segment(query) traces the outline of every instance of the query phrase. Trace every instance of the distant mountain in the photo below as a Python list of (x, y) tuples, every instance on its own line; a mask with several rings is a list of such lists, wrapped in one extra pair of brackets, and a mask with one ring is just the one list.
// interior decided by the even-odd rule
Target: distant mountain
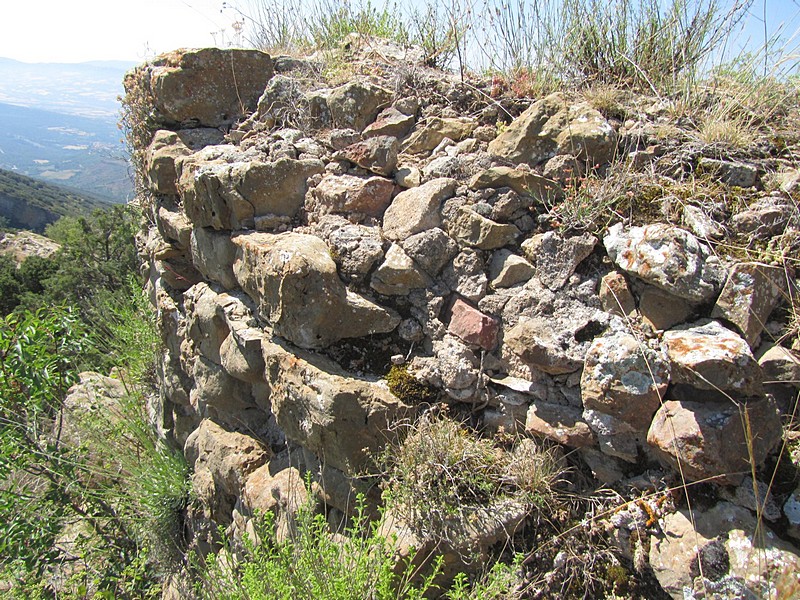
[(26, 176), (0, 169), (0, 217), (6, 220), (11, 227), (30, 230), (41, 233), (47, 225), (57, 220), (62, 216), (77, 216), (108, 205), (100, 198), (45, 183)]
[(120, 106), (117, 98), (123, 93), (122, 82), (124, 75), (135, 63), (116, 61), (97, 61), (77, 64), (25, 63), (0, 57), (0, 168), (64, 185), (101, 197), (111, 202), (125, 202), (133, 193), (121, 132), (117, 126)]

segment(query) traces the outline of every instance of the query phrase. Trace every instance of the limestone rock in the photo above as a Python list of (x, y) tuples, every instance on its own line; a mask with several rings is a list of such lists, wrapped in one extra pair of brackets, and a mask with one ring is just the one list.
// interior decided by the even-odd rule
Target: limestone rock
[(693, 315), (694, 309), (689, 302), (655, 286), (646, 285), (640, 295), (639, 308), (643, 321), (656, 330), (663, 331), (685, 322)]
[(148, 64), (128, 74), (125, 83), (126, 91), (130, 93), (137, 83), (136, 74), (143, 74), (148, 80), (144, 83), (154, 97), (155, 120), (166, 125), (184, 124), (197, 124), (204, 127), (218, 127), (231, 124), (244, 114), (255, 109), (259, 98), (273, 72), (273, 62), (268, 54), (255, 50), (206, 48), (197, 50), (177, 51), (159, 56)]
[(175, 245), (178, 249), (185, 250), (190, 249), (192, 228), (191, 224), (183, 212), (175, 210), (168, 210), (165, 206), (160, 206), (156, 214), (156, 225), (160, 233), (164, 240)]
[(570, 106), (561, 94), (553, 94), (536, 102), (514, 121), (489, 146), (489, 153), (508, 159), (516, 164), (524, 163), (535, 166), (559, 154), (570, 154), (593, 165), (607, 163), (613, 155), (616, 144), (616, 132), (598, 111), (583, 103)]
[(701, 243), (688, 231), (666, 224), (654, 224), (641, 227), (632, 227), (624, 232), (622, 224), (617, 224), (609, 230), (603, 241), (610, 257), (619, 268), (675, 295), (695, 303), (705, 302), (714, 298), (721, 287), (725, 274), (724, 269), (708, 247)]
[(493, 289), (506, 288), (522, 283), (530, 279), (535, 274), (535, 269), (528, 261), (506, 249), (500, 249), (493, 254), (489, 267), (489, 273), (490, 285)]
[(396, 137), (382, 135), (368, 138), (350, 145), (340, 151), (338, 155), (353, 163), (378, 175), (391, 176), (397, 165), (399, 145)]
[(595, 338), (587, 352), (581, 380), (581, 394), (584, 407), (611, 415), (625, 422), (635, 429), (646, 430), (650, 424), (653, 415), (660, 405), (661, 399), (669, 384), (670, 364), (663, 349), (654, 349), (627, 333), (618, 333)]
[(589, 427), (581, 418), (581, 411), (577, 408), (540, 402), (530, 404), (525, 425), (526, 433), (547, 439), (572, 448), (591, 446), (596, 444), (593, 434)]
[[(742, 481), (743, 476), (750, 473), (751, 462), (757, 469), (782, 438), (782, 425), (774, 400), (768, 398), (739, 405), (729, 401), (710, 401), (694, 402), (666, 401), (655, 415), (647, 436), (647, 441), (656, 451), (662, 462), (676, 470), (678, 462), (688, 482), (713, 478), (716, 483), (736, 485)], [(745, 428), (744, 422), (748, 423), (749, 433)]]
[(386, 295), (407, 295), (412, 289), (425, 288), (430, 285), (430, 280), (426, 274), (417, 267), (412, 259), (396, 244), (392, 244), (386, 254), (383, 262), (373, 274), (370, 285), (377, 292)]
[(255, 232), (236, 236), (232, 239), (237, 248), (237, 256), (234, 266), (234, 273), (243, 290), (255, 301), (262, 316), (272, 324), (275, 333), (303, 348), (322, 348), (341, 339), (391, 331), (401, 321), (397, 315), (346, 289), (338, 275), (335, 264), (325, 243), (319, 237), (291, 232), (276, 234)]
[(184, 451), (188, 463), (193, 466), (196, 478), (202, 477), (203, 474), (210, 475), (216, 494), (239, 497), (248, 475), (266, 463), (271, 456), (270, 450), (251, 437), (240, 433), (227, 431), (213, 421), (206, 419), (200, 425), (187, 439)]
[(61, 245), (56, 242), (45, 237), (29, 231), (21, 231), (17, 232), (0, 232), (0, 254), (10, 255), (18, 265), (30, 256), (39, 256), (48, 258), (60, 249)]
[(632, 314), (636, 309), (636, 303), (625, 278), (621, 273), (614, 271), (602, 277), (599, 293), (599, 298), (605, 311), (621, 317), (625, 317)]
[(800, 388), (800, 355), (796, 352), (776, 344), (759, 351), (758, 362), (762, 369), (765, 382), (774, 383), (785, 383), (796, 388)]
[(563, 287), (580, 263), (591, 254), (597, 242), (596, 238), (589, 234), (585, 234), (565, 238), (557, 232), (551, 231), (535, 235), (521, 243), (521, 247), (525, 255), (535, 268), (537, 277), (549, 288), (554, 291)]
[(210, 281), (218, 283), (227, 289), (234, 289), (238, 287), (238, 283), (233, 273), (233, 264), (236, 254), (236, 248), (227, 232), (221, 232), (210, 228), (196, 227), (191, 232), (191, 251), (193, 264), (201, 274)]
[(783, 268), (759, 263), (738, 263), (733, 267), (711, 314), (712, 318), (723, 318), (736, 326), (751, 347), (755, 346), (771, 313), (787, 294), (787, 274)]
[(482, 313), (462, 300), (458, 298), (451, 309), (452, 316), (448, 328), (448, 332), (458, 337), (469, 344), (476, 345), (487, 351), (492, 351), (496, 345), (500, 324), (498, 320)]
[(144, 168), (149, 189), (156, 194), (177, 195), (178, 191), (176, 185), (177, 179), (176, 160), (208, 145), (220, 144), (223, 140), (223, 135), (218, 129), (203, 128), (197, 129), (180, 130), (176, 132), (168, 130), (157, 130), (145, 153), (145, 163)]
[(473, 119), (445, 118), (434, 117), (429, 119), (424, 123), (418, 124), (417, 128), (405, 141), (402, 146), (402, 151), (411, 154), (419, 154), (431, 152), (438, 147), (443, 140), (447, 138), (454, 141), (459, 141), (468, 137), (478, 124)]
[(447, 235), (442, 229), (435, 227), (410, 236), (400, 242), (401, 246), (410, 257), (431, 276), (437, 276), (442, 269), (458, 252), (458, 247), (454, 240)]
[(237, 379), (252, 384), (257, 384), (263, 382), (264, 366), (263, 359), (261, 355), (261, 344), (264, 334), (262, 330), (254, 327), (242, 327), (231, 330), (228, 336), (224, 339), (219, 349), (220, 363), (223, 368), (228, 374)]
[(516, 325), (506, 332), (504, 342), (505, 346), (525, 363), (535, 368), (550, 374), (561, 374), (574, 372), (581, 367), (581, 363), (568, 355), (553, 330), (549, 321), (542, 318), (531, 318), (529, 319), (520, 319)]
[(380, 218), (391, 202), (395, 186), (391, 180), (377, 176), (365, 177), (345, 174), (343, 175), (326, 175), (313, 191), (313, 195), (321, 209), (322, 213), (338, 213), (343, 214), (358, 213), (373, 217)]
[(683, 220), (685, 224), (691, 231), (695, 235), (701, 239), (705, 240), (712, 239), (719, 239), (725, 236), (725, 231), (723, 227), (711, 217), (706, 214), (701, 208), (690, 205), (683, 206)]
[(485, 265), (479, 253), (469, 248), (461, 251), (443, 271), (442, 276), (445, 283), (456, 293), (473, 302), (477, 302), (486, 295), (488, 281), (485, 271)]
[(745, 163), (715, 159), (704, 157), (699, 162), (699, 168), (707, 172), (715, 173), (723, 183), (733, 186), (746, 188), (754, 186), (757, 180), (757, 171), (756, 167)]
[(479, 189), (508, 187), (521, 195), (529, 195), (541, 201), (554, 201), (563, 198), (563, 189), (554, 181), (541, 176), (533, 172), (504, 166), (496, 166), (474, 175), (469, 184), (472, 189)]
[(453, 195), (457, 183), (454, 179), (441, 178), (430, 181), (421, 186), (409, 189), (397, 195), (385, 212), (383, 226), (384, 236), (393, 241), (401, 241), (412, 235), (441, 225), (440, 208), (442, 201)]
[(696, 323), (681, 326), (664, 333), (664, 340), (672, 366), (672, 383), (684, 383), (703, 390), (714, 390), (749, 396), (760, 394), (761, 389), (762, 373), (745, 340), (716, 321), (710, 320), (703, 320)]
[(374, 121), (380, 110), (390, 102), (393, 93), (368, 81), (351, 81), (332, 90), (328, 96), (327, 103), (334, 126), (338, 128), (351, 128), (362, 132), (366, 126)]
[(220, 229), (234, 229), (253, 228), (255, 217), (271, 214), (293, 217), (302, 206), (307, 188), (307, 180), (311, 175), (322, 172), (323, 166), (319, 160), (295, 160), (282, 158), (274, 162), (264, 162), (230, 147), (222, 146), (211, 146), (178, 161), (179, 189), (186, 214), (196, 226)]
[(508, 224), (500, 224), (480, 215), (469, 207), (462, 206), (453, 220), (450, 222), (448, 227), (450, 235), (464, 244), (484, 250), (489, 250), (503, 247), (514, 240), (520, 232), (516, 226)]
[(367, 138), (375, 136), (391, 136), (399, 139), (405, 136), (413, 126), (415, 122), (413, 115), (404, 114), (394, 107), (390, 107), (380, 112), (375, 121), (366, 127), (363, 132), (363, 136)]
[(346, 218), (335, 216), (327, 216), (321, 219), (318, 226), (331, 248), (331, 255), (339, 268), (340, 274), (346, 281), (360, 281), (364, 279), (375, 263), (383, 258), (382, 238), (378, 226), (367, 226), (350, 223)]
[(787, 593), (791, 595), (800, 585), (800, 559), (796, 550), (758, 522), (748, 510), (726, 502), (721, 502), (709, 509), (694, 507), (692, 515), (686, 508), (667, 515), (660, 520), (660, 532), (650, 536), (649, 560), (659, 584), (676, 600), (705, 597), (724, 598), (776, 598)]
[(252, 394), (252, 386), (228, 374), (219, 364), (201, 355), (196, 358), (190, 375), (195, 385), (189, 393), (190, 404), (196, 414), (203, 418), (211, 419), (232, 429), (240, 427), (246, 422), (249, 431), (253, 432), (267, 426), (268, 416), (259, 409)]
[(282, 344), (264, 341), (263, 355), (266, 366), (266, 379), (271, 388), (271, 403), (278, 423), (288, 438), (300, 444), (317, 455), (322, 463), (330, 465), (352, 476), (362, 473), (391, 437), (390, 425), (403, 417), (410, 416), (410, 409), (397, 399), (381, 384), (353, 377), (342, 371), (335, 363), (321, 356), (302, 351), (289, 351)]
[(266, 464), (256, 469), (247, 477), (241, 499), (241, 504), (247, 514), (254, 515), (270, 511), (278, 515), (283, 514), (293, 515), (307, 503), (307, 494), (304, 477), (296, 468), (290, 467), (281, 470), (273, 475), (270, 470), (270, 465)]

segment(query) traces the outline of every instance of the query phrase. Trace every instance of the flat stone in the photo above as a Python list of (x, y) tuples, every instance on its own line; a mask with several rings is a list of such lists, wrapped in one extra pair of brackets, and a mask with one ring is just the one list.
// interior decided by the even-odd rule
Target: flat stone
[(787, 295), (787, 272), (782, 268), (759, 263), (738, 263), (733, 267), (711, 314), (711, 318), (722, 318), (733, 324), (742, 334), (751, 347), (755, 347), (770, 314)]
[(767, 398), (738, 405), (728, 401), (717, 402), (713, 401), (694, 402), (668, 401), (663, 404), (654, 417), (647, 436), (647, 442), (652, 446), (662, 463), (676, 471), (680, 462), (680, 470), (687, 481), (694, 481), (711, 479), (717, 483), (737, 485), (751, 472), (751, 466), (758, 468), (779, 443), (782, 437), (782, 424), (776, 404), (771, 398)]
[(725, 234), (724, 228), (711, 217), (706, 214), (701, 208), (687, 204), (683, 209), (683, 221), (693, 234), (703, 240), (714, 239), (714, 240), (723, 238)]
[(500, 323), (498, 319), (484, 314), (461, 299), (457, 299), (453, 306), (451, 319), (448, 325), (448, 332), (458, 337), (469, 344), (476, 345), (487, 351), (492, 351), (497, 344)]
[(473, 120), (464, 118), (446, 118), (432, 117), (423, 123), (419, 123), (416, 130), (402, 143), (402, 151), (409, 154), (420, 154), (432, 152), (446, 138), (456, 141), (460, 141), (468, 137), (478, 124)]
[(366, 127), (363, 132), (363, 136), (367, 138), (375, 136), (392, 136), (396, 138), (401, 138), (405, 136), (415, 124), (415, 118), (411, 115), (405, 114), (401, 112), (394, 107), (390, 107), (380, 112), (375, 121)]
[(261, 316), (273, 325), (274, 333), (304, 348), (322, 348), (341, 339), (391, 331), (399, 324), (400, 319), (393, 311), (383, 308), (348, 290), (338, 276), (336, 266), (324, 241), (317, 237), (293, 232), (278, 234), (255, 232), (236, 236), (232, 239), (237, 248), (237, 256), (234, 265), (234, 273), (241, 287), (256, 303)]
[(685, 322), (694, 314), (694, 308), (689, 302), (655, 286), (646, 285), (641, 293), (639, 303), (639, 311), (644, 322), (648, 324), (657, 331), (663, 331)]
[(699, 167), (705, 171), (715, 173), (723, 183), (733, 186), (745, 188), (754, 186), (757, 180), (757, 171), (756, 167), (745, 163), (707, 158), (700, 158)]
[(688, 384), (698, 389), (713, 390), (747, 396), (754, 396), (760, 393), (763, 374), (746, 341), (740, 336), (713, 320), (703, 320), (696, 323), (681, 326), (664, 333), (664, 340), (672, 367), (672, 382)]
[(602, 278), (598, 295), (603, 309), (607, 312), (622, 317), (630, 316), (636, 311), (636, 302), (631, 292), (626, 279), (623, 274), (613, 271)]
[(559, 184), (552, 180), (530, 171), (504, 166), (497, 166), (483, 171), (475, 175), (470, 181), (470, 188), (477, 189), (509, 187), (519, 194), (532, 196), (541, 201), (554, 201), (563, 198), (563, 190)]
[(688, 301), (696, 303), (706, 302), (716, 297), (725, 277), (725, 270), (707, 246), (701, 243), (688, 231), (666, 224), (654, 224), (641, 227), (632, 227), (625, 231), (620, 223), (609, 229), (603, 241), (611, 260), (622, 270)]
[(464, 244), (484, 250), (490, 250), (500, 248), (513, 241), (520, 233), (519, 229), (514, 225), (498, 223), (479, 214), (467, 206), (463, 206), (449, 225), (449, 231), (450, 235)]
[(397, 165), (399, 145), (397, 138), (383, 135), (368, 138), (350, 145), (339, 152), (335, 158), (341, 157), (353, 163), (378, 175), (389, 176), (393, 173)]
[(183, 250), (189, 250), (191, 243), (192, 225), (184, 213), (177, 210), (168, 210), (165, 206), (160, 206), (156, 214), (156, 224), (164, 240)]
[(144, 169), (148, 186), (151, 191), (158, 194), (177, 195), (178, 193), (176, 185), (177, 175), (175, 168), (175, 161), (177, 157), (189, 155), (193, 152), (182, 141), (175, 132), (167, 130), (157, 130), (153, 136), (152, 140), (145, 153), (145, 162)]
[(312, 193), (322, 213), (335, 213), (348, 215), (352, 213), (358, 213), (377, 218), (381, 218), (391, 202), (395, 187), (391, 180), (378, 176), (367, 177), (346, 174), (342, 175), (326, 175), (314, 189)]
[(649, 426), (653, 415), (659, 407), (670, 380), (670, 364), (664, 350), (660, 348), (654, 349), (627, 333), (617, 333), (595, 338), (587, 352), (581, 379), (581, 398), (585, 408), (609, 414), (639, 430), (646, 430)]
[(407, 295), (412, 289), (427, 288), (431, 283), (429, 278), (397, 244), (392, 244), (386, 253), (384, 260), (372, 275), (370, 286), (380, 294), (389, 295)]
[(535, 269), (528, 261), (506, 249), (500, 249), (493, 254), (489, 266), (489, 273), (490, 285), (493, 289), (506, 288), (528, 281), (535, 274)]
[(431, 276), (437, 276), (444, 266), (451, 261), (458, 252), (458, 244), (440, 228), (436, 227), (413, 235), (400, 242), (405, 252)]
[(560, 374), (571, 373), (581, 368), (582, 363), (568, 356), (553, 332), (550, 324), (546, 319), (540, 318), (520, 319), (518, 323), (504, 334), (504, 345), (526, 364), (544, 372), (552, 374)]
[(537, 277), (550, 289), (554, 291), (562, 288), (567, 282), (579, 264), (591, 254), (597, 242), (597, 238), (589, 234), (569, 237), (564, 237), (559, 233), (551, 231), (543, 234), (537, 234), (526, 240), (521, 244), (521, 248), (526, 257), (535, 267)]
[(573, 407), (551, 404), (540, 402), (536, 402), (531, 404), (528, 410), (525, 425), (525, 430), (528, 434), (547, 439), (572, 448), (579, 448), (597, 445), (592, 432), (589, 427), (582, 419), (581, 410)]
[(428, 182), (418, 187), (412, 188), (398, 194), (387, 209), (384, 215), (383, 228), (384, 236), (388, 239), (394, 241), (401, 241), (417, 233), (436, 227), (440, 227), (442, 223), (440, 209), (442, 201), (452, 196), (457, 184), (456, 179), (440, 178)]

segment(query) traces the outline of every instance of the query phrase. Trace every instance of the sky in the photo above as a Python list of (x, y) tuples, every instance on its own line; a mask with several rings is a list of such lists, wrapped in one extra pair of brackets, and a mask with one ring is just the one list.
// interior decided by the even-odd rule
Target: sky
[[(239, 45), (233, 25), (239, 16), (230, 9), (223, 10), (223, 0), (1, 0), (0, 56), (26, 62), (77, 62), (93, 60), (121, 60), (141, 62), (163, 52), (182, 47), (226, 46)], [(783, 24), (783, 34), (787, 37), (800, 30), (800, 0), (754, 0), (747, 29), (740, 37), (740, 45), (763, 42), (765, 18), (768, 32), (773, 32)], [(735, 0), (720, 0), (723, 5)], [(800, 33), (793, 44), (800, 42)], [(409, 0), (397, 0), (399, 5)], [(382, 5), (379, 0), (372, 5)]]

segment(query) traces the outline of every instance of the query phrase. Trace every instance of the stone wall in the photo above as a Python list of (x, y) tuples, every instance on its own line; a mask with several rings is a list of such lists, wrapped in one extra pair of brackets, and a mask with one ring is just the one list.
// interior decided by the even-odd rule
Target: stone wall
[[(796, 288), (789, 269), (778, 266), (721, 259), (705, 240), (707, 221), (659, 222), (635, 226), (622, 215), (608, 215), (613, 226), (596, 234), (560, 228), (551, 210), (563, 201), (571, 170), (600, 169), (626, 151), (639, 166), (647, 139), (630, 133), (648, 123), (623, 124), (558, 94), (524, 104), (499, 104), (475, 87), (407, 60), (393, 47), (381, 46), (373, 52), (352, 47), (347, 60), (360, 66), (346, 82), (325, 82), (314, 59), (274, 58), (257, 51), (207, 49), (174, 53), (141, 66), (126, 79), (127, 93), (144, 104), (150, 134), (142, 145), (143, 205), (151, 227), (140, 239), (144, 266), (165, 346), (161, 370), (162, 394), (155, 410), (162, 435), (183, 448), (194, 469), (194, 487), (200, 501), (191, 519), (197, 545), (212, 544), (214, 524), (245, 526), (251, 511), (286, 502), (287, 488), (301, 496), (300, 473), (310, 473), (328, 505), (346, 515), (374, 454), (386, 446), (394, 424), (426, 409), (415, 394), (393, 394), (385, 378), (394, 364), (434, 390), (433, 398), (467, 413), (490, 435), (501, 432), (550, 440), (576, 452), (602, 483), (615, 483), (657, 466), (690, 480), (740, 486), (780, 444), (783, 433), (781, 416), (798, 385), (798, 354), (774, 342), (773, 313)], [(506, 107), (519, 115), (500, 131), (496, 125)], [(781, 205), (778, 196), (741, 212)]]

